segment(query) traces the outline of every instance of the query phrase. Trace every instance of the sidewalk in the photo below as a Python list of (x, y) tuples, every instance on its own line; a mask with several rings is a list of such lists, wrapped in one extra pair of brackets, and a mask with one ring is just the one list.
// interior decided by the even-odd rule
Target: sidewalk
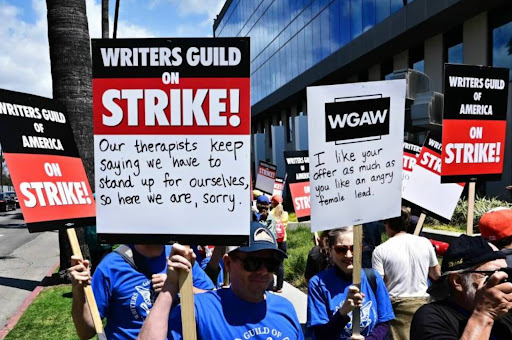
[(11, 255), (0, 259), (0, 333), (8, 321), (15, 314), (26, 299), (30, 296), (33, 291), (45, 277), (49, 270), (54, 267), (59, 259), (59, 255), (58, 236), (57, 232), (45, 232), (40, 234), (34, 239), (13, 251)]

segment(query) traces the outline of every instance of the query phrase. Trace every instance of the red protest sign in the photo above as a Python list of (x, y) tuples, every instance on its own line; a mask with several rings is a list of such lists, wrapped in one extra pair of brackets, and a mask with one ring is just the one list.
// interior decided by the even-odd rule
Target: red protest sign
[(292, 198), (294, 208), (297, 218), (309, 217), (311, 215), (310, 198), (310, 181), (306, 182), (290, 183), (289, 186)]
[(502, 174), (505, 148), (507, 99), (508, 95), (508, 69), (478, 66), (446, 64), (445, 69), (445, 99), (443, 119), (442, 141), (443, 145), (441, 183), (481, 180), (499, 180)]

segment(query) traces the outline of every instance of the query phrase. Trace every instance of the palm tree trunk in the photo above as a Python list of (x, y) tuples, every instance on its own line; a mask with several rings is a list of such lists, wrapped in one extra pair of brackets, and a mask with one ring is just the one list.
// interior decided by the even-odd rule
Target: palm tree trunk
[[(80, 155), (82, 159), (89, 182), (94, 184), (92, 102), (92, 68), (90, 48), (90, 41), (86, 11), (86, 0), (47, 0), (48, 35), (50, 54), (53, 94), (53, 98), (63, 104), (67, 112)], [(66, 231), (62, 229), (59, 233), (60, 261), (61, 277), (64, 270), (70, 266), (70, 257), (72, 253)], [(76, 231), (84, 258), (90, 258), (89, 250), (85, 241), (85, 236), (83, 228), (77, 228)]]
[(102, 0), (102, 38), (104, 39), (108, 39), (109, 37), (109, 0)]

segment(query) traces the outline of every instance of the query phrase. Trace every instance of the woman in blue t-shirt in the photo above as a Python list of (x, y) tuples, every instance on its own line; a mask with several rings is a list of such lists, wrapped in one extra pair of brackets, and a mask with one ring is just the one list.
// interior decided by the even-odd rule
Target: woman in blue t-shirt
[(389, 296), (382, 278), (377, 273), (373, 272), (370, 279), (374, 283), (370, 283), (363, 269), (361, 276), (361, 291), (356, 287), (352, 285), (353, 257), (353, 227), (348, 227), (331, 230), (328, 237), (329, 250), (333, 266), (319, 273), (310, 280), (308, 286), (308, 306), (307, 310), (308, 316), (307, 325), (312, 334), (314, 339), (322, 340), (335, 339), (352, 339), (352, 312), (355, 306), (359, 306), (361, 313), (360, 321), (361, 339), (371, 340), (380, 340), (385, 339), (389, 331), (388, 321), (394, 319), (394, 315)]

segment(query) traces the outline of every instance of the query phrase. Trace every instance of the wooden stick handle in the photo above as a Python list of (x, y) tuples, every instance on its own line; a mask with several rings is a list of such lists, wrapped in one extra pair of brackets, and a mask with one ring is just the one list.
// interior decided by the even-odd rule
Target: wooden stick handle
[[(361, 225), (357, 225), (353, 227), (354, 238), (353, 270), (353, 284), (361, 290), (361, 283), (362, 261), (362, 254), (363, 246), (362, 248), (363, 226)], [(352, 335), (360, 335), (360, 307), (355, 307), (352, 313)]]
[(422, 213), (421, 213), (417, 224), (415, 228), (414, 235), (418, 236), (421, 232), (426, 216), (426, 214)]
[[(99, 340), (106, 340), (102, 322), (93, 292), (92, 287), (88, 285), (84, 287), (85, 297), (89, 307), (91, 314), (94, 326)], [(73, 255), (83, 258), (82, 254), (76, 233), (75, 228), (68, 228), (67, 231), (68, 236), (72, 249)]]
[[(182, 327), (184, 340), (197, 340), (196, 329), (196, 324), (194, 310), (195, 310), (194, 305), (193, 287), (192, 276), (192, 272), (188, 272), (180, 271), (179, 276), (179, 286), (181, 305)], [(186, 248), (191, 249), (187, 245)]]
[(473, 236), (473, 225), (475, 196), (475, 182), (471, 182), (469, 183), (468, 194), (468, 209), (467, 230), (467, 235), (471, 236), (472, 234)]

